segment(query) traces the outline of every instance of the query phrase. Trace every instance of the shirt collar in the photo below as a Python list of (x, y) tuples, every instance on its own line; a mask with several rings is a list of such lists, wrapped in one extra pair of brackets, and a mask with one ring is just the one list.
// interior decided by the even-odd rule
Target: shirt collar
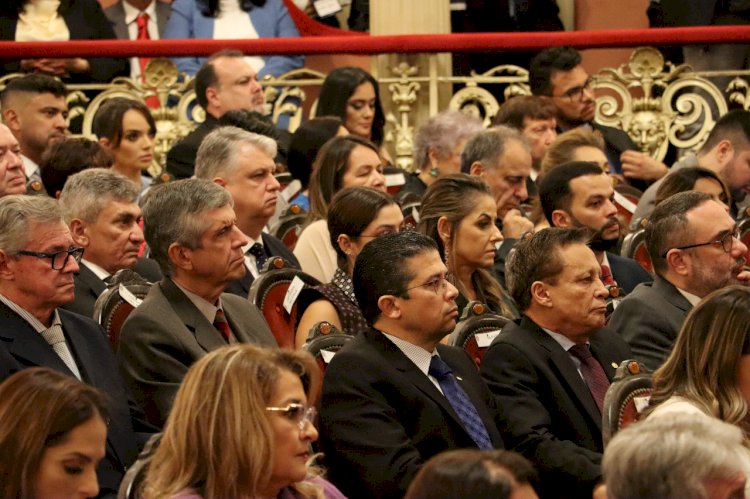
[(696, 295), (693, 294), (676, 287), (675, 287), (679, 293), (680, 293), (687, 299), (690, 304), (694, 307), (701, 301), (701, 298)]
[(188, 298), (196, 307), (205, 318), (211, 323), (213, 323), (218, 310), (222, 308), (220, 298), (217, 301), (216, 305), (212, 304), (196, 294), (188, 290), (173, 280), (172, 281)]
[(545, 328), (541, 328), (551, 337), (567, 352), (572, 347), (577, 344), (569, 338), (562, 334), (554, 332)]
[(110, 276), (111, 274), (101, 267), (94, 263), (85, 259), (83, 259), (80, 261), (100, 279), (104, 280)]
[(23, 164), (26, 177), (29, 178), (36, 174), (38, 175), (40, 172), (39, 166), (32, 160), (25, 155), (21, 155), (22, 162)]
[(126, 24), (130, 24), (136, 21), (136, 18), (143, 12), (149, 15), (149, 22), (156, 21), (156, 10), (155, 5), (157, 0), (152, 1), (147, 7), (147, 8), (142, 11), (134, 7), (127, 2), (123, 0), (122, 3), (125, 13), (125, 20)]
[[(0, 294), (0, 301), (25, 320), (39, 333), (41, 333), (49, 328), (45, 326), (33, 315), (25, 309), (8, 298)], [(55, 325), (61, 325), (61, 321), (57, 309), (55, 309), (52, 319), (51, 327)]]
[(432, 357), (436, 352), (430, 352), (405, 340), (381, 331), (384, 336), (394, 343), (399, 350), (410, 360), (427, 376), (429, 376), (429, 368)]
[(242, 248), (243, 254), (247, 254), (247, 253), (252, 246), (256, 243), (262, 245), (260, 246), (264, 246), (262, 237), (262, 233), (258, 238), (254, 240), (249, 236), (245, 236), (248, 237), (249, 242), (245, 245)]

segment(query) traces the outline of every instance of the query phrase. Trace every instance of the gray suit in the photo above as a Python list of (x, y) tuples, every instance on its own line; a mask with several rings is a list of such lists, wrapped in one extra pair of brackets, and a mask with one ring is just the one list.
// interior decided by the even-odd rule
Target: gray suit
[(650, 370), (655, 370), (665, 361), (671, 351), (676, 338), (692, 305), (670, 282), (657, 275), (652, 283), (641, 284), (630, 294), (623, 299), (610, 318), (609, 327), (617, 331), (630, 346), (635, 358)]
[[(112, 24), (116, 35), (118, 39), (126, 40), (130, 39), (128, 28), (125, 21), (125, 11), (122, 4), (124, 0), (120, 0), (110, 7), (103, 10), (105, 14)], [(171, 13), (171, 5), (158, 0), (155, 0), (156, 20), (158, 29), (159, 37), (162, 38)]]
[[(208, 353), (227, 344), (217, 330), (174, 283), (171, 279), (166, 278), (153, 286), (141, 305), (133, 311), (122, 327), (118, 360), (123, 377), (152, 424), (162, 427), (170, 410), (173, 398), (182, 380), (190, 366)], [(222, 306), (231, 329), (238, 342), (255, 344), (267, 347), (276, 347), (277, 343), (260, 312), (246, 300), (224, 292), (221, 296)]]

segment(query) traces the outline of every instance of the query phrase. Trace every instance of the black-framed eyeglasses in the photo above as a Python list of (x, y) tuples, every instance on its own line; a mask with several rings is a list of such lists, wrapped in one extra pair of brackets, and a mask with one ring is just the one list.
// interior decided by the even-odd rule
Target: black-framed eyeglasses
[(18, 255), (30, 256), (42, 259), (51, 259), (51, 268), (54, 270), (62, 270), (68, 262), (68, 259), (72, 256), (76, 263), (79, 263), (84, 253), (84, 248), (80, 247), (71, 247), (71, 248), (54, 253), (44, 252), (37, 252), (25, 250), (20, 250), (15, 253)]
[(450, 281), (451, 277), (449, 274), (444, 277), (436, 277), (425, 283), (407, 288), (406, 291), (408, 291), (422, 287), (426, 287), (432, 290), (436, 295), (445, 294), (447, 286)]
[(552, 97), (563, 97), (568, 98), (571, 102), (580, 101), (583, 99), (584, 91), (591, 91), (593, 88), (594, 79), (591, 75), (586, 80), (582, 86), (574, 87), (559, 95), (552, 95)]
[(699, 243), (675, 248), (671, 248), (663, 253), (660, 257), (665, 258), (668, 252), (672, 249), (677, 249), (682, 250), (711, 245), (721, 245), (725, 253), (730, 253), (733, 247), (735, 239), (740, 240), (740, 232), (738, 228), (736, 228), (732, 231), (728, 232), (721, 236), (718, 239), (703, 243)]
[(284, 417), (296, 423), (300, 431), (305, 429), (307, 423), (314, 424), (317, 413), (316, 408), (305, 404), (295, 403), (291, 403), (283, 407), (274, 407), (272, 406), (264, 408), (268, 411), (273, 412), (279, 412)]

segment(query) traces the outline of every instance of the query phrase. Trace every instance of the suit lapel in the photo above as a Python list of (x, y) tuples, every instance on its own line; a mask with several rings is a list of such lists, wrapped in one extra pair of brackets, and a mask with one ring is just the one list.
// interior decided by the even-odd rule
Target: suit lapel
[(125, 17), (125, 11), (121, 0), (113, 5), (111, 8), (107, 9), (109, 16), (112, 22), (115, 33), (118, 39), (125, 40), (130, 39)]
[(654, 285), (653, 283), (654, 290), (661, 294), (667, 301), (680, 310), (686, 313), (692, 309), (692, 306), (688, 300), (679, 292), (675, 286), (657, 275), (654, 280)]
[(162, 292), (177, 315), (182, 318), (185, 325), (195, 336), (197, 342), (208, 352), (219, 348), (226, 345), (219, 332), (201, 313), (184, 293), (176, 286), (170, 278), (165, 278), (158, 284)]
[(170, 5), (159, 0), (156, 0), (155, 6), (156, 10), (157, 19), (157, 23), (159, 38), (162, 39), (171, 13), (171, 7)]
[(82, 282), (88, 286), (96, 299), (108, 287), (92, 270), (87, 267), (85, 263), (82, 263), (79, 267), (79, 272), (76, 277)]

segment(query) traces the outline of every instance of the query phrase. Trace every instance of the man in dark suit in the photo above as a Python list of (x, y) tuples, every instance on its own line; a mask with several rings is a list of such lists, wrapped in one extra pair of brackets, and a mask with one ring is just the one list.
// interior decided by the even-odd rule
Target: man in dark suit
[(194, 172), (197, 151), (202, 141), (209, 132), (219, 126), (218, 119), (228, 111), (236, 109), (247, 109), (265, 113), (265, 99), (263, 90), (252, 67), (245, 61), (243, 52), (235, 50), (223, 50), (212, 55), (196, 74), (194, 86), (198, 103), (205, 111), (205, 121), (171, 148), (167, 155), (166, 170), (178, 179), (191, 177)]
[(748, 282), (750, 276), (744, 271), (746, 247), (737, 237), (736, 222), (727, 214), (725, 206), (713, 200), (709, 194), (689, 191), (676, 194), (660, 203), (653, 212), (645, 232), (646, 246), (656, 274), (653, 284), (641, 285), (621, 302), (612, 315), (610, 324), (630, 345), (636, 359), (652, 370), (658, 368), (666, 359), (690, 309), (709, 293), (728, 285)]
[(164, 424), (180, 382), (191, 365), (209, 352), (228, 344), (238, 343), (252, 343), (273, 348), (277, 344), (260, 312), (245, 299), (223, 292), (228, 282), (238, 279), (245, 272), (242, 248), (248, 241), (237, 227), (231, 196), (215, 183), (198, 179), (190, 179), (154, 186), (143, 208), (146, 241), (166, 278), (154, 285), (145, 299), (123, 324), (118, 359), (123, 376), (144, 409), (149, 420), (158, 427)]
[(585, 126), (598, 130), (604, 136), (606, 147), (605, 152), (609, 161), (612, 173), (622, 174), (641, 188), (666, 174), (668, 170), (667, 166), (639, 150), (627, 133), (619, 129), (602, 125), (594, 122), (595, 110), (595, 97), (591, 77), (581, 64), (581, 57), (578, 51), (570, 47), (552, 47), (543, 50), (531, 60), (529, 70), (529, 82), (532, 94), (549, 97), (558, 109), (557, 123), (561, 132), (580, 126)]
[(617, 218), (617, 209), (613, 202), (614, 192), (610, 175), (603, 172), (600, 167), (592, 163), (574, 161), (557, 166), (548, 172), (543, 178), (539, 186), (540, 203), (549, 224), (554, 227), (585, 227), (594, 233), (590, 246), (594, 253), (601, 267), (602, 278), (607, 286), (616, 285), (628, 294), (640, 283), (652, 281), (652, 277), (634, 260), (621, 257), (609, 251), (618, 246), (620, 239), (620, 227)]
[(455, 302), (458, 290), (445, 279), (447, 271), (433, 240), (413, 232), (402, 232), (382, 236), (367, 244), (357, 258), (353, 274), (354, 293), (372, 329), (357, 337), (336, 354), (326, 370), (321, 403), (321, 445), (326, 456), (330, 479), (349, 497), (402, 497), (421, 466), (431, 457), (445, 450), (469, 447), (490, 448), (504, 445), (496, 423), (497, 412), (488, 391), (469, 356), (461, 349), (440, 344), (441, 339), (454, 328), (458, 312)]
[(246, 271), (242, 278), (229, 283), (225, 291), (247, 298), (250, 286), (261, 270), (264, 262), (271, 256), (280, 256), (296, 268), (300, 268), (296, 257), (281, 241), (263, 230), (275, 211), (281, 186), (274, 176), (277, 146), (273, 139), (234, 127), (221, 127), (208, 134), (197, 151), (195, 176), (218, 184), (225, 188), (233, 198), (238, 228), (250, 239), (243, 248)]
[(541, 498), (589, 498), (602, 476), (600, 464), (603, 447), (601, 431), (603, 397), (618, 364), (630, 356), (630, 351), (624, 341), (611, 331), (604, 328), (607, 290), (599, 278), (599, 263), (587, 244), (589, 231), (578, 228), (547, 228), (518, 243), (509, 258), (507, 280), (510, 292), (524, 314), (520, 324), (509, 323), (491, 344), (481, 364), (481, 373), (495, 397), (501, 420), (508, 433), (505, 443), (531, 461), (540, 472)]
[(75, 244), (63, 220), (56, 201), (45, 196), (15, 196), (6, 196), (0, 200), (0, 319), (0, 381), (27, 367), (44, 366), (77, 378), (107, 393), (109, 414), (106, 455), (97, 468), (100, 497), (116, 497), (118, 488), (126, 469), (137, 457), (139, 440), (136, 433), (148, 433), (156, 430), (144, 423), (142, 412), (133, 402), (125, 385), (116, 370), (112, 370), (115, 360), (102, 328), (92, 320), (58, 308), (73, 299), (73, 275), (77, 270), (82, 251)]
[(125, 177), (107, 169), (94, 168), (82, 171), (68, 178), (59, 199), (64, 218), (70, 229), (74, 241), (84, 249), (84, 257), (79, 266), (81, 270), (74, 276), (75, 290), (75, 299), (62, 307), (69, 310), (92, 318), (97, 297), (107, 288), (107, 280), (120, 270), (127, 268), (132, 269), (151, 282), (158, 282), (162, 276), (155, 261), (138, 257), (139, 249), (144, 240), (140, 226), (141, 210), (135, 201), (138, 194), (138, 188)]

